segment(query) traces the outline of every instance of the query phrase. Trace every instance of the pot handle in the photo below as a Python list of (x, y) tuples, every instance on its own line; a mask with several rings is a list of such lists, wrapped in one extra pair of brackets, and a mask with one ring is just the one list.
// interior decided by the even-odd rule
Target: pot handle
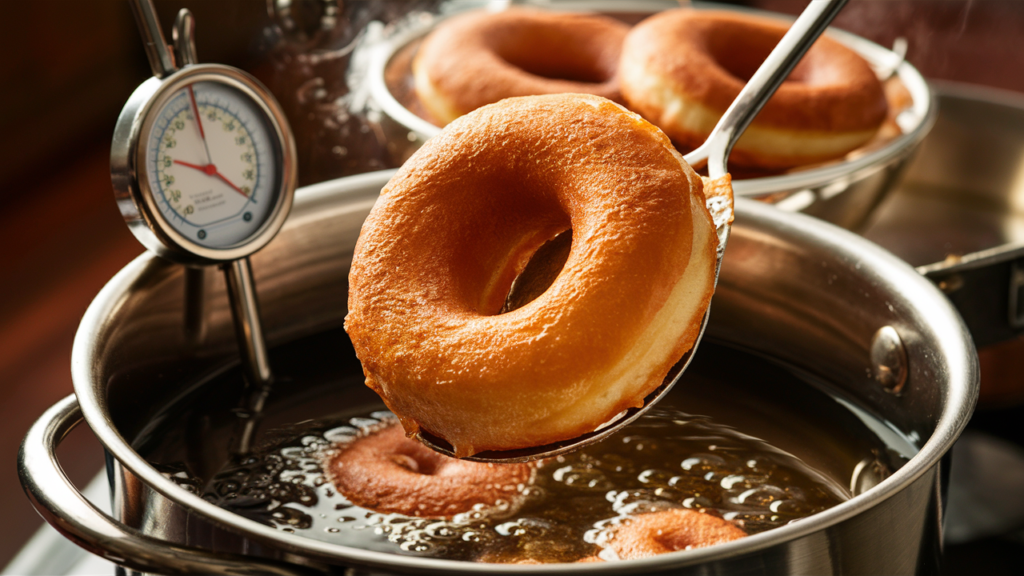
[(73, 393), (48, 409), (29, 430), (19, 449), (18, 470), (22, 486), (35, 508), (45, 520), (64, 536), (81, 547), (108, 560), (131, 570), (168, 575), (196, 575), (200, 574), (305, 576), (323, 573), (313, 569), (273, 560), (228, 553), (221, 553), (186, 547), (152, 538), (133, 528), (123, 525), (102, 512), (86, 499), (69, 480), (58, 463), (55, 452), (58, 444), (84, 419), (77, 399)]

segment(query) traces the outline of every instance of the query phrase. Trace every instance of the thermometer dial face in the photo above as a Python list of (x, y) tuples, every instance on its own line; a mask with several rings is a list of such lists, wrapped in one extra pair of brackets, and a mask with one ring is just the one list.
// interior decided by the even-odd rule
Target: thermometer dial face
[(271, 215), (280, 189), (280, 148), (275, 144), (273, 127), (265, 113), (249, 96), (230, 86), (214, 81), (198, 81), (179, 89), (168, 98), (158, 111), (145, 145), (145, 162), (148, 181), (157, 209), (169, 225), (182, 236), (203, 247), (221, 249), (239, 245), (255, 235)]

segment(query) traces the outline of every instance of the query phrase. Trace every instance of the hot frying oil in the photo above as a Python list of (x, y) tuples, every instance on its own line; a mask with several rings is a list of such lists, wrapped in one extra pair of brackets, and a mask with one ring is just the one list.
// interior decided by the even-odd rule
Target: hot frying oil
[[(346, 445), (387, 426), (396, 425), (395, 419), (351, 380), (357, 399), (337, 400), (345, 385), (310, 386), (301, 401), (270, 401), (255, 451), (242, 456), (229, 454), (231, 418), (217, 424), (216, 398), (232, 396), (223, 382), (239, 376), (229, 373), (217, 378), (219, 394), (207, 393), (206, 402), (192, 400), (183, 417), (168, 417), (136, 442), (145, 455), (179, 485), (228, 510), (277, 529), (315, 539), (369, 550), (469, 561), (512, 562), (520, 561), (563, 562), (599, 559), (614, 560), (616, 555), (606, 544), (617, 526), (636, 515), (676, 508), (700, 510), (722, 517), (752, 534), (791, 524), (852, 497), (850, 473), (866, 460), (881, 478), (912, 455), (912, 447), (888, 445), (838, 402), (779, 367), (735, 350), (707, 343), (684, 379), (657, 407), (612, 437), (582, 450), (543, 462), (514, 499), (470, 507), (451, 518), (419, 518), (377, 512), (352, 505), (331, 483), (325, 461)], [(209, 429), (203, 447), (179, 445), (184, 433), (172, 429), (194, 427), (200, 422)], [(737, 396), (750, 379), (757, 379), (760, 392)], [(310, 365), (297, 361), (293, 382), (306, 381), (302, 373)], [(804, 404), (813, 396), (811, 415)]]

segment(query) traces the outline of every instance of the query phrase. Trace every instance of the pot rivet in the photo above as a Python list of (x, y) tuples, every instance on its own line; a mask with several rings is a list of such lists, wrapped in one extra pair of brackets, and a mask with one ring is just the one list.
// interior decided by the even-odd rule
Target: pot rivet
[(873, 376), (888, 392), (899, 395), (908, 377), (908, 363), (906, 351), (900, 337), (895, 329), (890, 326), (884, 326), (875, 333), (872, 339), (870, 350), (871, 367)]

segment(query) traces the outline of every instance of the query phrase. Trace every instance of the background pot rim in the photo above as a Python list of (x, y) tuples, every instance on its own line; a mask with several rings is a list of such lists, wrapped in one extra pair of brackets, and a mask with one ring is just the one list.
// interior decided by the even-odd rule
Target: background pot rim
[[(734, 180), (734, 191), (739, 196), (753, 197), (833, 185), (848, 185), (850, 180), (855, 180), (881, 169), (912, 151), (926, 136), (936, 121), (938, 112), (937, 99), (923, 76), (912, 64), (903, 59), (894, 71), (912, 96), (912, 108), (916, 122), (911, 130), (900, 135), (880, 147), (856, 158), (796, 172), (772, 176)], [(369, 46), (367, 80), (371, 95), (388, 117), (426, 141), (442, 129), (415, 114), (396, 99), (386, 84), (385, 72), (392, 58), (404, 47), (427, 34), (443, 19), (483, 5), (467, 2), (456, 11), (439, 15), (428, 22), (418, 21), (396, 35)], [(588, 0), (581, 2), (568, 2), (544, 9), (561, 11), (654, 13), (679, 6), (676, 2), (638, 2), (623, 0)], [(830, 27), (826, 33), (875, 65), (898, 57), (893, 51), (855, 34)], [(722, 10), (745, 13), (791, 23), (796, 17), (753, 8), (709, 2), (697, 2), (690, 7), (700, 10)]]

